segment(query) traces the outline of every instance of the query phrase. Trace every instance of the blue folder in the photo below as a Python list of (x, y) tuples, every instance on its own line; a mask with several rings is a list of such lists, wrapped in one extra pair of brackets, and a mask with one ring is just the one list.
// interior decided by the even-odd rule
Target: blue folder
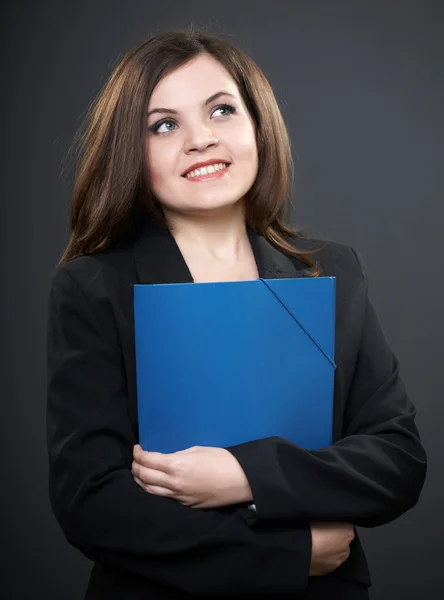
[(271, 436), (280, 436), (306, 449), (316, 449), (332, 444), (333, 405), (335, 364), (334, 360), (336, 285), (335, 277), (290, 278), (227, 282), (166, 284), (142, 284), (134, 286), (134, 313), (139, 444), (146, 450), (169, 453), (195, 446), (225, 447)]

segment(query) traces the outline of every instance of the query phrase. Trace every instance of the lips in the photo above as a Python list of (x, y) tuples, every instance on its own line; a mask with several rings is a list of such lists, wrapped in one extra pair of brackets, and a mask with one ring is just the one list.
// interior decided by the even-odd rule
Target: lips
[(202, 167), (207, 167), (207, 166), (221, 163), (225, 163), (227, 166), (231, 164), (230, 162), (224, 159), (220, 158), (215, 158), (217, 159), (213, 159), (206, 161), (199, 162), (195, 163), (186, 169), (186, 170), (182, 175), (182, 177), (186, 177), (187, 174), (192, 171)]

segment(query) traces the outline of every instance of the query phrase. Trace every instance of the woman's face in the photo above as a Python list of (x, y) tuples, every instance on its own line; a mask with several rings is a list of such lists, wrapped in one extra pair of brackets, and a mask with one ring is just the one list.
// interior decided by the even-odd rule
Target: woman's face
[[(257, 175), (258, 161), (255, 128), (235, 83), (221, 64), (209, 55), (203, 54), (163, 78), (154, 89), (148, 105), (147, 132), (145, 140), (145, 155), (150, 176), (151, 189), (159, 201), (170, 211), (182, 213), (200, 213), (233, 205), (243, 198), (252, 185)], [(217, 166), (208, 166), (207, 173), (200, 171), (196, 172), (195, 164), (208, 161)], [(187, 176), (191, 168), (193, 177)]]

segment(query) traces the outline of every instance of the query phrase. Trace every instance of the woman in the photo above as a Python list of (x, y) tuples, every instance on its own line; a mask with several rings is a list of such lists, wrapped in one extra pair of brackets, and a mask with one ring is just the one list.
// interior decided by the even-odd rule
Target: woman
[[(50, 465), (50, 494), (54, 513), (68, 541), (95, 562), (86, 595), (90, 599), (178, 598), (188, 594), (214, 595), (290, 593), (304, 599), (339, 597), (343, 600), (367, 598), (371, 582), (365, 558), (354, 527), (375, 527), (394, 520), (416, 504), (426, 475), (426, 458), (415, 423), (416, 411), (399, 376), (397, 359), (389, 348), (367, 294), (367, 273), (356, 251), (344, 245), (312, 241), (290, 227), (286, 220), (292, 176), (291, 152), (287, 132), (270, 85), (256, 64), (241, 50), (211, 33), (192, 30), (161, 32), (125, 55), (92, 108), (83, 138), (83, 153), (71, 203), (71, 238), (53, 276), (49, 304), (48, 339), (48, 442)], [(132, 286), (136, 283), (204, 282), (324, 275), (336, 277), (336, 365), (333, 445), (311, 452), (277, 437), (247, 442), (230, 448), (193, 447), (170, 455), (143, 451), (138, 441)]]

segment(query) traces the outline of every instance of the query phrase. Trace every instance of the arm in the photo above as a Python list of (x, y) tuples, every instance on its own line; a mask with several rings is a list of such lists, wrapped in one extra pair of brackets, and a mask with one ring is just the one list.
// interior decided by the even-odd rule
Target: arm
[[(278, 437), (255, 441), (229, 448), (243, 468), (251, 487), (259, 519), (306, 521), (342, 521), (365, 527), (379, 526), (397, 518), (416, 504), (426, 476), (426, 454), (421, 444), (415, 421), (416, 409), (406, 394), (404, 385), (400, 377), (398, 360), (389, 347), (374, 309), (366, 293), (366, 309), (358, 358), (346, 405), (344, 424), (344, 437), (332, 445), (315, 451), (309, 451)], [(367, 280), (363, 273), (365, 268), (354, 253), (367, 287)]]
[(304, 591), (307, 583), (311, 556), (311, 534), (309, 524), (301, 523), (286, 528), (265, 526), (253, 531), (235, 506), (210, 510), (191, 509), (174, 500), (148, 494), (135, 483), (131, 474), (132, 450), (137, 440), (128, 415), (128, 402), (122, 355), (113, 315), (107, 301), (91, 297), (65, 267), (59, 267), (53, 278), (49, 302), (47, 349), (48, 365), (47, 432), (49, 460), (50, 497), (54, 513), (68, 541), (90, 559), (104, 561), (188, 593), (208, 594), (217, 589), (218, 593), (275, 591), (279, 593)]

